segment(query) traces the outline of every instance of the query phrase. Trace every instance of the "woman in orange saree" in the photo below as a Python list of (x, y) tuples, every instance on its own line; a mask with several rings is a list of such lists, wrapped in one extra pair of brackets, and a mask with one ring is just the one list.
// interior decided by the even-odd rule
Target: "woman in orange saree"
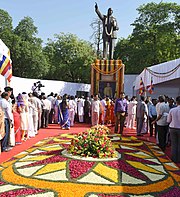
[(106, 113), (105, 120), (105, 124), (107, 124), (111, 123), (110, 110), (111, 102), (110, 104), (110, 99), (108, 98), (106, 98)]

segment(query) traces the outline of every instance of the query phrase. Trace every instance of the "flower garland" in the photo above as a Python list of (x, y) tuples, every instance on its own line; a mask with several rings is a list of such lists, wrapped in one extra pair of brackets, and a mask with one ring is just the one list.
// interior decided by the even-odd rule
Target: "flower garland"
[(108, 32), (107, 27), (108, 18), (106, 16), (105, 23), (105, 31), (106, 35), (111, 36), (113, 32), (113, 25), (111, 28), (110, 33)]
[(116, 73), (117, 72), (122, 68), (123, 64), (119, 65), (117, 66), (119, 67), (114, 70), (110, 71), (104, 71), (100, 69), (96, 66), (93, 64), (92, 63), (93, 68), (98, 72), (101, 74), (106, 75), (112, 75)]
[(157, 72), (153, 71), (148, 68), (145, 69), (152, 75), (156, 77), (164, 78), (168, 77), (174, 73), (179, 69), (180, 65), (179, 63), (179, 65), (172, 69), (172, 70), (162, 73)]

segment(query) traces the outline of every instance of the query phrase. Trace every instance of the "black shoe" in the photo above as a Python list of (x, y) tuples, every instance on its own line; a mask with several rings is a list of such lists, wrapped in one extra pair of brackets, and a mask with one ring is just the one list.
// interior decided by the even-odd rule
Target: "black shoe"
[(137, 136), (143, 136), (143, 134), (137, 134)]

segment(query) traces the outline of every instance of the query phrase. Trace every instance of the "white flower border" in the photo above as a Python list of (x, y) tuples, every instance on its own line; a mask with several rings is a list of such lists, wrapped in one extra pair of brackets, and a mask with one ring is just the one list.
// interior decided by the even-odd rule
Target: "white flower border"
[(61, 154), (66, 157), (73, 159), (87, 161), (115, 161), (120, 159), (121, 158), (121, 154), (116, 151), (115, 150), (115, 154), (118, 156), (115, 158), (100, 158), (86, 157), (75, 156), (71, 154), (68, 153), (66, 149), (62, 151)]

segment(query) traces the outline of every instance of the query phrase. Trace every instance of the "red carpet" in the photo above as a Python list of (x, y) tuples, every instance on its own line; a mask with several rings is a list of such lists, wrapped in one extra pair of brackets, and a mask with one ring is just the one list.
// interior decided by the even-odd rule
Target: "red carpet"
[(49, 137), (56, 136), (63, 133), (78, 133), (87, 129), (90, 128), (90, 125), (81, 124), (77, 124), (69, 130), (64, 130), (60, 129), (60, 126), (56, 124), (52, 124), (51, 126), (50, 124), (48, 128), (44, 128), (39, 130), (39, 134), (37, 135), (33, 138), (31, 138), (25, 142), (24, 142), (20, 145), (16, 145), (11, 151), (7, 152), (2, 152), (0, 156), (0, 163), (4, 162), (21, 152), (29, 148), (36, 143), (45, 138)]
[[(42, 129), (39, 130), (39, 134), (34, 138), (32, 138), (24, 142), (20, 145), (15, 146), (11, 151), (7, 152), (2, 152), (0, 156), (0, 163), (4, 162), (21, 152), (29, 148), (39, 141), (45, 138), (49, 137), (56, 136), (63, 133), (78, 133), (87, 129), (90, 128), (90, 125), (84, 124), (79, 124), (79, 123), (77, 124), (69, 130), (64, 130), (60, 129), (59, 125), (55, 124), (49, 125), (49, 127), (45, 129), (46, 128)], [(153, 142), (155, 143), (156, 141), (154, 137), (150, 137), (149, 134), (147, 134), (139, 138), (142, 140)], [(136, 136), (136, 131), (134, 130), (126, 129), (125, 127), (124, 131), (124, 135), (127, 136)], [(170, 147), (167, 147), (166, 151), (165, 152), (169, 157), (170, 158), (171, 158), (171, 154)], [(177, 166), (180, 167), (180, 163), (178, 163)], [(111, 128), (113, 134), (113, 128)]]

